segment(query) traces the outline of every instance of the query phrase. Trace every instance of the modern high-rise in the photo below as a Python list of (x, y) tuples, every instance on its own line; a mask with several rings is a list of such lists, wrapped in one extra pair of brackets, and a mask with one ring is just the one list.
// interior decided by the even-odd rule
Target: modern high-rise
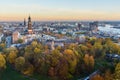
[(95, 22), (89, 23), (89, 28), (90, 26), (89, 30), (93, 32), (97, 32), (98, 30), (98, 22), (96, 20)]

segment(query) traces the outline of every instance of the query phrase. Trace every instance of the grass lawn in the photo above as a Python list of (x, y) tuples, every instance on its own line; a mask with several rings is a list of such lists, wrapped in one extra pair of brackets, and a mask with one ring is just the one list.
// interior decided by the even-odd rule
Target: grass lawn
[(1, 76), (1, 79), (0, 80), (49, 80), (51, 79), (46, 76), (39, 75), (35, 75), (31, 77), (26, 77), (18, 72), (14, 70), (8, 65), (7, 66), (7, 67), (3, 72)]

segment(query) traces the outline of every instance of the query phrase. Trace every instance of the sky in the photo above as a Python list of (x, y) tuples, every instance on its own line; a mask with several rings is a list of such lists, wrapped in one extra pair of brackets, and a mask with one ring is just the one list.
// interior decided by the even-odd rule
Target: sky
[(120, 0), (0, 0), (0, 21), (19, 21), (24, 20), (25, 17), (27, 19), (29, 15), (31, 16), (32, 20), (37, 21), (54, 21), (58, 20), (59, 21), (63, 20), (64, 21), (69, 20), (69, 21), (73, 20), (77, 21), (78, 20), (120, 20)]

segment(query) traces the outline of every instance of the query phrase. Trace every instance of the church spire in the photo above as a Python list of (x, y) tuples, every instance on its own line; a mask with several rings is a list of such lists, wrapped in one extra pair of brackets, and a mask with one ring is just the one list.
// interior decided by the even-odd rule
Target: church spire
[(31, 34), (32, 34), (32, 24), (30, 15), (29, 14), (28, 21), (28, 33)]
[(31, 18), (29, 15), (28, 20), (28, 30), (31, 30), (32, 29), (32, 25)]
[(31, 18), (29, 13), (28, 21), (31, 21)]
[(24, 26), (26, 26), (26, 19), (24, 17)]

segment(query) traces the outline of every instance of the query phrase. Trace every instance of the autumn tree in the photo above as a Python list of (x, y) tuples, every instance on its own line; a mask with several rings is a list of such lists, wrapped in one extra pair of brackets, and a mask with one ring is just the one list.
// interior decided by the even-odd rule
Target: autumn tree
[(5, 68), (6, 66), (6, 61), (3, 55), (1, 53), (0, 56), (0, 70)]
[(42, 51), (38, 48), (35, 48), (34, 51), (34, 53), (38, 54), (39, 53)]
[(59, 60), (62, 55), (58, 49), (56, 49), (52, 51), (50, 55), (49, 53), (49, 59), (47, 56), (47, 61), (48, 59), (50, 62), (48, 63), (48, 60), (47, 62), (47, 64), (49, 64), (49, 66), (50, 66), (48, 74), (51, 76), (56, 76), (57, 74), (57, 66), (59, 65), (59, 61), (61, 60)]
[(31, 44), (32, 47), (36, 47), (38, 45), (37, 41), (33, 41)]
[(25, 62), (25, 58), (23, 57), (19, 57), (15, 59), (15, 66), (18, 71), (22, 71), (24, 67)]
[(92, 56), (89, 57), (90, 62), (89, 63), (92, 69), (93, 67), (94, 69), (94, 62), (95, 64), (94, 57)]
[(17, 56), (17, 54), (13, 51), (11, 51), (8, 56), (7, 58), (10, 63), (13, 64), (14, 64), (15, 60)]
[(55, 75), (55, 71), (53, 67), (50, 67), (48, 71), (48, 75), (52, 77), (56, 76)]
[(29, 76), (31, 76), (33, 74), (34, 70), (35, 69), (33, 65), (29, 63), (25, 63), (24, 69), (22, 71), (23, 74)]
[(70, 73), (72, 73), (72, 75), (75, 71), (75, 69), (77, 65), (77, 59), (74, 52), (72, 50), (68, 49), (64, 50), (64, 56), (67, 61), (69, 65), (68, 64)]
[(79, 47), (80, 47), (82, 53), (84, 54), (88, 53), (88, 47), (84, 45), (80, 45)]
[(1, 79), (1, 75), (3, 71), (3, 69), (7, 68), (6, 67), (6, 61), (3, 55), (1, 53), (0, 56), (0, 77)]
[(118, 80), (120, 79), (120, 62), (116, 65), (115, 70), (115, 79)]
[(95, 42), (94, 46), (93, 47), (95, 54), (94, 52), (95, 57), (101, 57), (102, 53), (103, 47), (100, 42)]
[(18, 39), (17, 43), (23, 43), (23, 39)]
[(91, 72), (89, 71), (93, 70), (94, 66), (94, 60), (93, 56), (88, 55), (90, 54), (85, 54), (85, 56), (83, 60), (84, 60), (85, 66), (88, 72)]
[(112, 75), (110, 70), (106, 70), (105, 74), (104, 75), (104, 80), (113, 80), (113, 75)]
[(57, 67), (58, 73), (57, 74), (60, 78), (62, 80), (70, 79), (72, 75), (69, 73), (69, 66), (66, 59), (63, 57), (61, 57), (60, 61)]
[(1, 43), (0, 46), (0, 51), (4, 51), (2, 50), (6, 47), (5, 43)]
[(65, 49), (67, 50), (64, 50), (64, 54), (68, 54), (72, 55), (73, 53), (73, 51), (69, 49)]
[(91, 78), (90, 80), (104, 80), (104, 78), (98, 74), (92, 77)]

